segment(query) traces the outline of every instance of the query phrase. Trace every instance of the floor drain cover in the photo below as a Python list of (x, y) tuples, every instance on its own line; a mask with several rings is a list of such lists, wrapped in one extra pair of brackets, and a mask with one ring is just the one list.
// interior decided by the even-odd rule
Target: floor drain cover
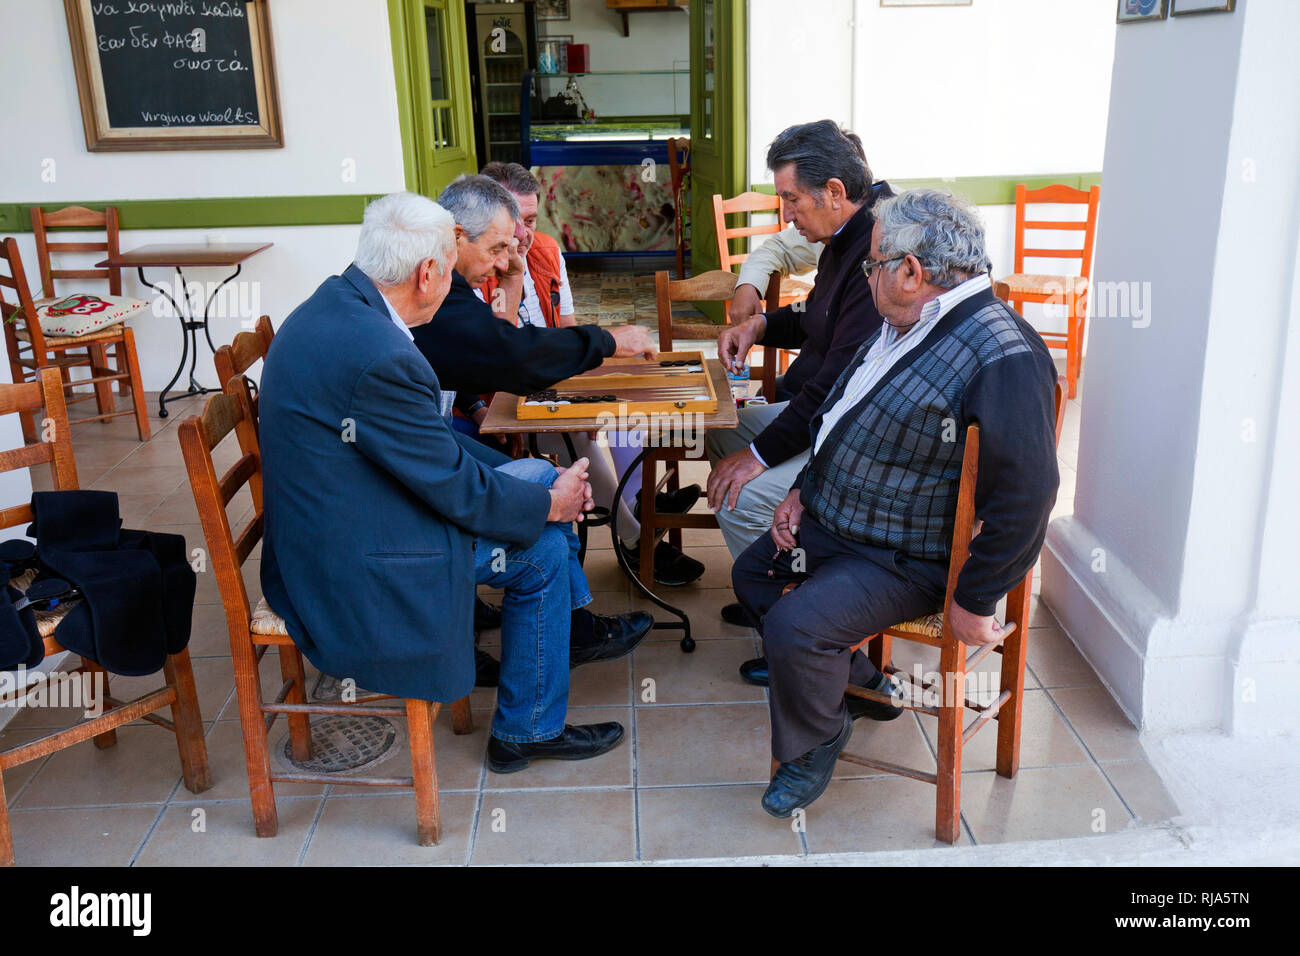
[(299, 770), (314, 773), (348, 774), (379, 763), (395, 751), (400, 737), (397, 726), (384, 717), (329, 715), (312, 721), (312, 757), (305, 761), (293, 761), (290, 738), (287, 731), (276, 748), (283, 762)]

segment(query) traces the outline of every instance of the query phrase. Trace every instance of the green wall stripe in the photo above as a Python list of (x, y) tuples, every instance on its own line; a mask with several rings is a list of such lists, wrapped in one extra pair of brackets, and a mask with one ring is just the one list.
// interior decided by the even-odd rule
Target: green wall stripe
[[(916, 179), (889, 179), (890, 184), (897, 189), (932, 188), (946, 190), (981, 205), (1014, 204), (1016, 184), (1024, 183), (1031, 190), (1054, 184), (1063, 184), (1079, 189), (1087, 189), (1101, 183), (1101, 172), (1066, 173), (1026, 176), (984, 176)], [(770, 184), (755, 184), (750, 189), (765, 194), (775, 194), (774, 186)]]
[(84, 205), (94, 209), (102, 209), (107, 205), (117, 206), (122, 229), (210, 228), (250, 226), (303, 226), (360, 223), (366, 205), (380, 195), (344, 195), (105, 201), (92, 202), (0, 203), (0, 233), (26, 232), (31, 230), (29, 209), (37, 204), (49, 208), (62, 208), (69, 205)]
[[(0, 203), (0, 235), (31, 231), (29, 209), (36, 204), (58, 209), (68, 205), (85, 205), (98, 210), (109, 204), (118, 207), (122, 229), (207, 228), (273, 226), (304, 226), (360, 223), (366, 205), (379, 194), (347, 195), (144, 200), (126, 200), (110, 202)], [(964, 196), (973, 202), (986, 205), (1014, 203), (1015, 186), (1022, 182), (1034, 189), (1057, 182), (1084, 189), (1101, 183), (1101, 172), (1021, 176), (993, 176), (889, 180), (896, 188), (941, 188)], [(771, 184), (756, 184), (751, 189), (768, 194), (775, 192)]]

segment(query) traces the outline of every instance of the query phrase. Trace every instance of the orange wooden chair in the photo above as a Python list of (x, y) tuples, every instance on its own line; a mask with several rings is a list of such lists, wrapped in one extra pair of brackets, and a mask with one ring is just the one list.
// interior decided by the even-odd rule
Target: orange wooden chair
[[(264, 527), (260, 451), (241, 381), (230, 379), (224, 393), (208, 399), (201, 416), (192, 415), (178, 425), (180, 443), (226, 615), (256, 833), (260, 837), (272, 837), (279, 831), (273, 784), (291, 782), (413, 788), (416, 798), (418, 843), (423, 846), (435, 845), (442, 836), (432, 726), (441, 704), (408, 698), (404, 707), (370, 706), (392, 695), (359, 696), (354, 703), (308, 704), (303, 657), (288, 633), (285, 622), (262, 600), (252, 609), (240, 569), (261, 538)], [(400, 778), (273, 772), (267, 735), (280, 715), (287, 716), (293, 760), (304, 761), (312, 755), (311, 714), (407, 718), (413, 776)], [(265, 700), (259, 669), (261, 658), (273, 645), (278, 651), (283, 684), (272, 701)], [(224, 507), (247, 482), (254, 500), (254, 514), (236, 535)], [(236, 433), (242, 456), (219, 478), (216, 472), (211, 451), (232, 432)], [(454, 733), (472, 733), (472, 719), (468, 696), (451, 705)]]
[(690, 249), (686, 238), (686, 223), (690, 212), (687, 185), (687, 178), (690, 172), (690, 138), (668, 138), (667, 143), (674, 208), (674, 232), (676, 251), (677, 275), (678, 279), (686, 277), (685, 258)]
[[(165, 685), (125, 703), (110, 696), (109, 676), (95, 661), (83, 656), (74, 673), (101, 683), (103, 714), (0, 753), (0, 771), (11, 769), (90, 739), (101, 749), (116, 745), (116, 728), (140, 718), (168, 729), (176, 735), (184, 784), (194, 794), (210, 789), (212, 783), (196, 689), (188, 649), (167, 656), (164, 666)], [(0, 386), (0, 414), (43, 412), (48, 424), (41, 431), (52, 438), (0, 453), (0, 473), (49, 462), (55, 490), (76, 490), (78, 482), (63, 392), (65, 388), (58, 368), (48, 367), (38, 370), (36, 382)], [(73, 604), (64, 604), (59, 608), (35, 613), (47, 657), (65, 651), (57, 639), (57, 627)], [(15, 858), (3, 784), (0, 772), (0, 865), (14, 865)], [(30, 504), (0, 509), (0, 528), (11, 528), (34, 520)], [(22, 590), (35, 572), (29, 571), (10, 583)], [(23, 691), (4, 696), (5, 705), (27, 696)], [(171, 721), (154, 713), (169, 706)]]
[[(53, 299), (56, 295), (54, 279), (107, 279), (111, 296), (120, 298), (122, 294), (121, 268), (54, 269), (51, 254), (97, 252), (114, 255), (119, 251), (118, 209), (109, 205), (101, 213), (79, 205), (50, 212), (35, 206), (30, 211), (41, 279), (43, 297)], [(94, 376), (103, 376), (105, 381), (96, 383), (96, 394), (100, 421), (111, 417), (115, 407), (111, 382), (117, 380), (119, 392), (131, 394), (141, 440), (149, 439), (149, 422), (132, 330), (123, 324), (113, 327), (118, 336), (87, 344)], [(104, 230), (104, 241), (50, 242), (47, 229), (66, 227)], [(115, 368), (107, 368), (106, 350), (110, 347), (114, 350)]]
[[(720, 268), (729, 272), (747, 260), (749, 253), (732, 253), (730, 246), (730, 240), (779, 233), (785, 225), (782, 200), (777, 196), (748, 191), (730, 199), (724, 199), (719, 193), (713, 196), (715, 231), (717, 238)], [(789, 276), (780, 278), (778, 300), (771, 308), (778, 308), (806, 298), (811, 290), (811, 285)], [(776, 222), (768, 225), (754, 226), (749, 224), (749, 216), (756, 212), (771, 212), (776, 214)], [(725, 219), (729, 215), (745, 216), (744, 225), (728, 226)]]
[[(1082, 360), (1082, 350), (1090, 288), (1090, 281), (1100, 189), (1097, 185), (1086, 191), (1055, 184), (1034, 191), (1019, 183), (1016, 188), (1016, 210), (1014, 272), (994, 282), (994, 291), (1017, 311), (1022, 313), (1024, 302), (1064, 304), (1066, 308), (1066, 332), (1039, 332), (1049, 347), (1066, 350), (1066, 372), (1069, 399), (1075, 398)], [(1082, 248), (1050, 248), (1025, 246), (1027, 230), (1046, 231), (1083, 232)], [(1088, 206), (1086, 220), (1026, 219), (1028, 204), (1067, 204)], [(1025, 260), (1043, 258), (1079, 261), (1079, 276), (1025, 272)]]
[[(997, 644), (984, 645), (967, 654), (967, 649), (951, 632), (947, 615), (961, 569), (969, 554), (969, 544), (979, 527), (974, 508), (980, 429), (974, 424), (967, 429), (944, 611), (898, 624), (856, 645), (854, 650), (865, 647), (874, 666), (905, 681), (912, 691), (902, 706), (938, 719), (936, 773), (910, 768), (844, 751), (841, 760), (930, 783), (937, 787), (936, 838), (954, 844), (959, 837), (962, 746), (993, 719), (998, 723), (996, 770), (1000, 776), (1011, 778), (1018, 769), (1028, 625), (1032, 592), (1032, 568), (1008, 595), (1003, 640)], [(891, 665), (892, 642), (895, 638), (939, 648), (941, 685), (918, 684), (911, 675)], [(966, 698), (966, 677), (991, 653), (1002, 654), (999, 695), (988, 703)], [(877, 702), (898, 703), (887, 694), (850, 684), (846, 693)], [(1055, 394), (1057, 443), (1063, 423), (1065, 380), (1059, 377)], [(978, 714), (964, 729), (962, 721), (966, 708)]]
[(252, 414), (252, 421), (255, 432), (258, 424), (258, 402), (256, 386), (244, 373), (259, 361), (264, 359), (274, 336), (274, 330), (269, 316), (263, 315), (258, 320), (253, 330), (238, 333), (230, 345), (223, 345), (214, 353), (214, 362), (219, 382), (223, 389), (230, 380), (236, 376)]
[[(3, 319), (12, 380), (17, 383), (33, 380), (38, 369), (52, 365), (61, 369), (68, 404), (93, 398), (97, 401), (99, 414), (70, 421), (74, 424), (135, 414), (139, 439), (144, 442), (150, 438), (150, 425), (135, 354), (133, 330), (121, 323), (102, 330), (77, 336), (46, 336), (37, 317), (39, 310), (54, 303), (54, 297), (37, 301), (31, 297), (16, 240), (7, 237), (0, 244), (0, 258), (7, 262), (9, 275), (0, 274), (0, 286), (15, 290), (17, 303), (9, 303), (0, 287), (0, 315)], [(129, 381), (134, 401), (134, 410), (115, 411), (112, 390), (113, 381)], [(107, 368), (105, 350), (109, 346), (119, 346), (116, 357), (126, 368)], [(37, 437), (32, 423), (25, 414), (21, 419), (24, 438), (30, 442)], [(90, 368), (90, 376), (73, 382), (68, 371), (76, 366)], [(94, 386), (94, 394), (77, 395), (72, 390), (73, 384)]]

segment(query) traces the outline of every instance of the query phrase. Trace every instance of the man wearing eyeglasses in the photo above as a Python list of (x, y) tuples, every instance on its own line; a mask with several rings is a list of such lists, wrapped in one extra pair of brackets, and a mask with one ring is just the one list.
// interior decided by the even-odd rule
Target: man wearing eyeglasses
[(733, 585), (746, 611), (758, 621), (766, 657), (756, 662), (769, 677), (773, 756), (780, 765), (761, 801), (766, 812), (782, 818), (813, 802), (825, 789), (857, 717), (890, 720), (902, 714), (900, 707), (844, 696), (848, 683), (892, 694), (895, 686), (852, 646), (891, 625), (939, 610), (943, 606), (967, 425), (978, 423), (981, 430), (975, 507), (982, 524), (956, 585), (948, 623), (961, 642), (977, 646), (1002, 640), (994, 607), (1035, 564), (1058, 486), (1053, 398), (1056, 369), (1039, 334), (991, 292), (982, 226), (971, 207), (938, 190), (913, 190), (876, 204), (871, 248), (862, 265), (885, 325), (860, 348), (810, 422), (811, 458), (774, 514), (771, 530), (751, 546), (733, 566)]
[[(706, 446), (712, 465), (706, 493), (733, 559), (768, 531), (773, 511), (808, 458), (808, 422), (862, 342), (879, 328), (881, 319), (859, 265), (870, 246), (872, 202), (893, 194), (887, 182), (874, 183), (858, 137), (829, 120), (790, 127), (775, 138), (766, 156), (787, 218), (806, 241), (824, 244), (813, 289), (805, 301), (757, 315), (726, 329), (718, 339), (719, 359), (731, 368), (740, 368), (753, 344), (801, 350), (781, 381), (790, 401), (740, 409), (738, 428), (708, 432)], [(723, 619), (738, 625), (753, 625), (737, 604), (723, 608)], [(762, 682), (766, 675), (741, 673), (749, 682)]]

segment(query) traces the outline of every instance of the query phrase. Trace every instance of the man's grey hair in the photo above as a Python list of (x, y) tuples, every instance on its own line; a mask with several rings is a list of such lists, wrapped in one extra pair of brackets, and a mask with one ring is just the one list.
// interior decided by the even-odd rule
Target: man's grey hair
[(489, 177), (479, 174), (463, 174), (445, 188), (438, 198), (439, 203), (452, 214), (457, 225), (461, 226), (470, 241), (477, 241), (497, 216), (502, 207), (506, 208), (514, 221), (519, 221), (521, 213), (517, 200), (504, 186)]
[(439, 274), (444, 274), (455, 259), (456, 249), (453, 217), (446, 209), (426, 197), (408, 192), (398, 192), (382, 197), (366, 206), (354, 264), (378, 286), (396, 286), (407, 282), (422, 262), (432, 257), (437, 264)]
[[(872, 211), (881, 228), (879, 248), (881, 260), (910, 253), (917, 258), (930, 276), (929, 281), (938, 287), (951, 288), (970, 277), (988, 271), (991, 265), (986, 253), (984, 227), (975, 209), (968, 203), (945, 191), (932, 189), (913, 189), (877, 202)], [(883, 267), (894, 271), (900, 263), (895, 262)]]

